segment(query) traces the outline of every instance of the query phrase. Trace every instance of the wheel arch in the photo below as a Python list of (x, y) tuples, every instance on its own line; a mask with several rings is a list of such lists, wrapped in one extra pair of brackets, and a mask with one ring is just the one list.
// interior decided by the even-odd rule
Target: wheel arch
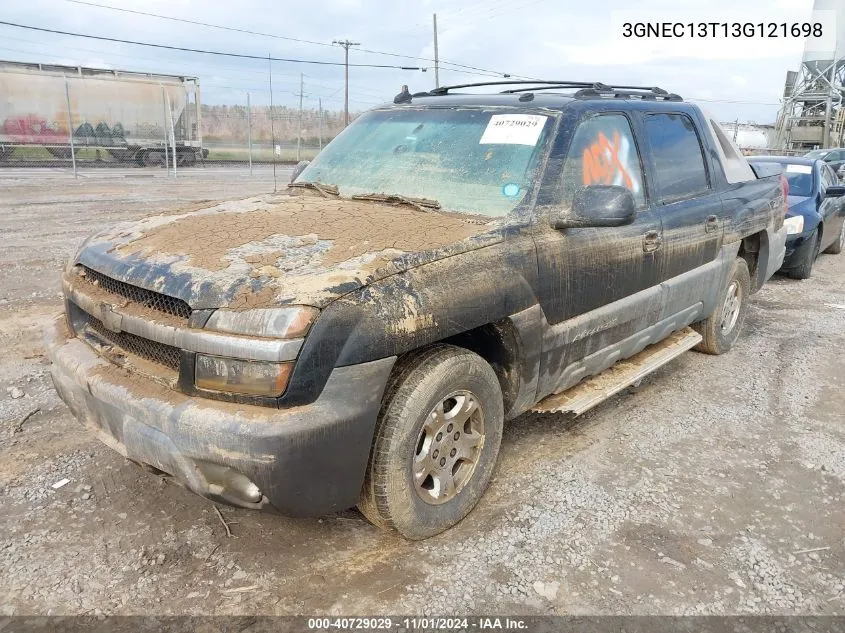
[(439, 342), (457, 346), (476, 353), (492, 367), (499, 381), (503, 397), (504, 411), (508, 412), (515, 404), (519, 395), (521, 383), (522, 352), (519, 334), (516, 327), (510, 319), (504, 319), (499, 321), (488, 323), (445, 339)]
[(767, 231), (760, 231), (760, 232), (750, 235), (742, 239), (737, 253), (737, 257), (744, 259), (748, 267), (751, 281), (751, 292), (755, 293), (761, 288), (765, 281), (765, 277), (766, 273), (765, 266), (760, 266), (760, 262), (767, 262), (769, 255), (769, 241)]

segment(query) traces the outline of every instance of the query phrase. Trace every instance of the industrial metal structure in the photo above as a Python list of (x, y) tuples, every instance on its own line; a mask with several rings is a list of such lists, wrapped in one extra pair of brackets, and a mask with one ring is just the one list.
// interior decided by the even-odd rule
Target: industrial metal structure
[(177, 76), (93, 68), (0, 61), (0, 160), (10, 159), (14, 154), (27, 155), (46, 151), (56, 159), (73, 161), (93, 155), (100, 159), (149, 165), (170, 164), (190, 165), (203, 157), (199, 81), (196, 77)]
[(817, 51), (804, 50), (800, 71), (787, 71), (783, 97), (784, 102), (777, 119), (777, 147), (788, 150), (799, 150), (842, 146), (845, 142), (845, 107), (842, 102), (845, 97), (845, 11), (840, 0), (814, 0), (814, 11), (835, 10), (837, 19), (836, 39), (833, 50)]

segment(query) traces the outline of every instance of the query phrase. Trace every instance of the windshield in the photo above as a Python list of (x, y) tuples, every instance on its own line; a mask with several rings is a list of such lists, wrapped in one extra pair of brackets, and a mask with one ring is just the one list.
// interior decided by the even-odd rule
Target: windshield
[(813, 177), (813, 170), (811, 165), (797, 164), (791, 164), (783, 161), (784, 171), (783, 175), (787, 178), (790, 196), (795, 196), (808, 197), (812, 195), (814, 178)]
[(828, 154), (829, 154), (831, 150), (825, 149), (821, 149), (815, 150), (809, 152), (804, 155), (804, 157), (809, 158), (820, 159), (824, 158)]
[(328, 145), (298, 177), (296, 182), (318, 182), (337, 186), (342, 197), (365, 193), (383, 193), (435, 200), (446, 210), (490, 216), (502, 216), (513, 210), (528, 193), (551, 127), (550, 116), (497, 110), (429, 108), (373, 110), (362, 115)]

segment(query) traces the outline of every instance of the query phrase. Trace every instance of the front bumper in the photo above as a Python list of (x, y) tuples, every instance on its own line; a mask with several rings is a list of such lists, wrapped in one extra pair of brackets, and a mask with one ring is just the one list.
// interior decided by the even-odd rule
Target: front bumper
[[(71, 336), (63, 318), (58, 318), (47, 332), (46, 340), (53, 382), (60, 396), (78, 419), (95, 432), (102, 441), (129, 459), (162, 471), (201, 496), (233, 505), (257, 508), (271, 507), (291, 516), (313, 516), (345, 509), (358, 503), (381, 399), (395, 357), (334, 369), (318, 400), (308, 405), (286, 409), (228, 403), (187, 396), (121, 369), (97, 355), (88, 344)], [(263, 497), (253, 504), (234, 497), (215, 479), (223, 466), (255, 483)]]
[(786, 241), (786, 251), (784, 260), (780, 270), (787, 271), (799, 266), (809, 255), (809, 249), (813, 246), (809, 238), (815, 233), (815, 229), (804, 233), (789, 235)]

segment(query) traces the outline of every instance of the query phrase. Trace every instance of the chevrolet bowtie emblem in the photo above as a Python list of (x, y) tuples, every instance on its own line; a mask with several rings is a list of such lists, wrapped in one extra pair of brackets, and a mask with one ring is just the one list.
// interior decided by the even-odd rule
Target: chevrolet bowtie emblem
[(105, 303), (100, 304), (101, 322), (106, 329), (114, 333), (121, 333), (122, 315), (114, 311), (112, 305)]

